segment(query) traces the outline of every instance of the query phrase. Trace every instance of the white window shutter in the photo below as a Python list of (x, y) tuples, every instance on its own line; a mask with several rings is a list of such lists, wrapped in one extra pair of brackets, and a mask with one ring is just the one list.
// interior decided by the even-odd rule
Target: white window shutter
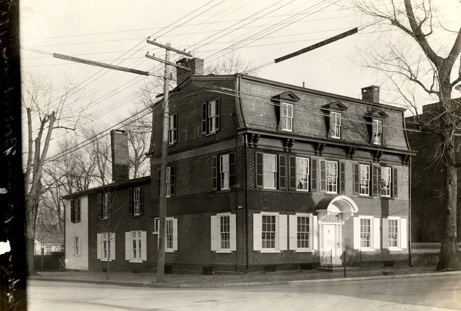
[(353, 230), (354, 234), (353, 238), (354, 242), (354, 249), (360, 249), (360, 218), (356, 217), (354, 218), (353, 219)]
[[(296, 250), (297, 248), (297, 216), (295, 215), (289, 215), (289, 249), (292, 250)], [(310, 223), (310, 228), (312, 228), (311, 225)]]
[(230, 217), (230, 250), (232, 251), (236, 251), (236, 216), (235, 214), (231, 214)]
[(101, 246), (102, 242), (101, 233), (97, 233), (97, 259), (101, 259)]
[(380, 219), (378, 218), (373, 218), (373, 248), (375, 249), (379, 249), (381, 248), (380, 241)]
[(260, 251), (262, 247), (262, 215), (260, 214), (253, 214), (253, 250), (256, 251)]
[(400, 221), (400, 245), (401, 249), (407, 249), (407, 219), (402, 218)]
[(147, 259), (147, 232), (145, 231), (141, 231), (141, 259), (144, 261), (148, 260)]
[(279, 235), (278, 233), (279, 239), (279, 250), (287, 250), (287, 237), (288, 239), (287, 232), (288, 227), (287, 222), (287, 215), (279, 215), (278, 219), (279, 221)]
[(109, 260), (115, 260), (115, 233), (110, 233), (110, 255)]
[(312, 219), (312, 234), (313, 248), (314, 250), (318, 250), (318, 218), (317, 216), (313, 216)]
[(132, 251), (131, 246), (132, 245), (131, 240), (131, 232), (125, 232), (125, 260), (130, 260), (131, 258)]
[(219, 220), (218, 216), (211, 216), (211, 249), (212, 251), (216, 251), (218, 248), (218, 220)]
[(175, 218), (173, 220), (173, 251), (177, 251), (178, 249), (178, 220), (179, 219)]
[(382, 248), (384, 249), (388, 249), (389, 247), (389, 222), (388, 218), (382, 218)]

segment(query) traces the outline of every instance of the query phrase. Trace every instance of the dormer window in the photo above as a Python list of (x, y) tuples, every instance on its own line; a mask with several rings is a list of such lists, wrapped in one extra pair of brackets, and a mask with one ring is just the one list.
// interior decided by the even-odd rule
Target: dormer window
[(331, 138), (341, 139), (341, 113), (337, 112), (331, 112), (330, 117), (330, 124)]
[(277, 124), (277, 130), (293, 132), (294, 128), (293, 113), (294, 107), (294, 103), (298, 102), (300, 99), (297, 95), (292, 92), (284, 92), (282, 93), (271, 97), (271, 101), (276, 102), (275, 108), (275, 112)]
[(285, 103), (281, 103), (281, 123), (280, 121), (281, 126), (281, 130), (290, 131), (294, 130), (293, 129), (293, 105), (291, 104)]
[(321, 109), (324, 115), (326, 132), (326, 137), (334, 139), (341, 139), (343, 134), (342, 123), (342, 113), (348, 109), (344, 104), (336, 100), (329, 103), (321, 107)]
[(374, 119), (373, 122), (372, 136), (372, 140), (373, 144), (378, 145), (382, 145), (383, 131), (383, 125), (382, 127), (383, 121), (378, 119)]

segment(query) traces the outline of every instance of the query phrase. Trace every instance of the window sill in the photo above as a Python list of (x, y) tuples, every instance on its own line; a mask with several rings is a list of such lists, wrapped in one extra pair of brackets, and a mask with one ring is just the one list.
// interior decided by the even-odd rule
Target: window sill
[(295, 252), (298, 253), (312, 253), (315, 251), (311, 249), (296, 249)]
[(359, 248), (357, 249), (363, 252), (375, 252), (376, 250), (377, 249), (367, 248)]
[(230, 250), (225, 249), (223, 250), (218, 250), (214, 251), (217, 253), (221, 253), (226, 254), (224, 253), (229, 254), (233, 252)]
[(386, 249), (390, 252), (398, 252), (404, 250), (401, 248), (397, 248), (394, 247)]
[(140, 214), (138, 215), (131, 215), (132, 218), (139, 218), (143, 215)]
[(168, 253), (173, 253), (176, 251), (172, 249), (165, 249), (165, 252)]
[[(107, 258), (102, 258), (104, 259), (98, 259), (102, 262), (107, 262), (108, 261)], [(111, 262), (116, 259), (110, 259), (109, 262)]]
[(130, 259), (129, 262), (132, 263), (142, 263), (143, 262), (142, 259)]
[(281, 251), (280, 250), (272, 249), (261, 249), (260, 252), (263, 253), (281, 253)]
[(231, 192), (231, 188), (226, 188), (228, 189), (216, 190), (216, 193), (222, 193)]

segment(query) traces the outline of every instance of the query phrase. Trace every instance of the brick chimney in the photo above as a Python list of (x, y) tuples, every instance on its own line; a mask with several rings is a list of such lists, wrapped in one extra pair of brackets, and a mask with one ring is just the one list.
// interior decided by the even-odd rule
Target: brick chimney
[(362, 100), (368, 101), (374, 103), (379, 103), (379, 93), (380, 91), (379, 86), (375, 86), (373, 85), (361, 89), (362, 93)]
[(122, 130), (111, 130), (110, 134), (111, 140), (112, 169), (112, 180), (114, 181), (129, 180), (129, 162), (128, 139), (128, 133)]
[(190, 69), (190, 71), (179, 68), (176, 68), (177, 72), (177, 85), (179, 85), (188, 78), (193, 75), (203, 75), (204, 73), (204, 60), (199, 58), (183, 58), (176, 62), (176, 64), (177, 64)]

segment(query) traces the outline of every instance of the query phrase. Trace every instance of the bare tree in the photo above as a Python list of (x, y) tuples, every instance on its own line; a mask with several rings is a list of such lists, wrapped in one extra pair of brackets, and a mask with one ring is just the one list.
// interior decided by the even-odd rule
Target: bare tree
[[(446, 173), (446, 193), (447, 201), (445, 210), (446, 220), (437, 270), (459, 269), (457, 242), (457, 192), (458, 168), (461, 164), (457, 162), (454, 136), (461, 130), (461, 121), (460, 100), (452, 100), (452, 90), (461, 80), (461, 69), (457, 73), (454, 69), (461, 50), (461, 29), (458, 17), (455, 21), (457, 29), (445, 23), (449, 15), (453, 12), (459, 11), (460, 5), (459, 1), (451, 1), (448, 8), (445, 3), (428, 0), (421, 0), (415, 1), (407, 0), (382, 2), (359, 0), (350, 0), (354, 7), (361, 13), (374, 18), (374, 23), (381, 24), (380, 38), (384, 38), (387, 30), (392, 32), (387, 45), (383, 45), (383, 40), (376, 41), (371, 53), (367, 53), (367, 65), (378, 70), (391, 80), (403, 99), (409, 107), (413, 109), (422, 130), (433, 133), (438, 136), (438, 144), (436, 148), (436, 159), (443, 166)], [(413, 84), (420, 90), (436, 100), (437, 104), (431, 110), (430, 117), (420, 117), (416, 109), (418, 96), (414, 95), (414, 88), (407, 92), (409, 84)]]
[[(22, 98), (22, 105), (26, 112), (27, 120), (27, 130), (28, 136), (25, 150), (26, 156), (25, 176), (24, 181), (26, 212), (26, 253), (28, 274), (35, 274), (35, 270), (33, 261), (35, 228), (40, 197), (42, 193), (43, 189), (42, 181), (43, 169), (48, 153), (54, 130), (59, 129), (75, 130), (77, 124), (81, 115), (80, 113), (74, 113), (71, 111), (72, 97), (72, 89), (68, 84), (60, 91), (56, 92), (45, 78), (36, 78), (29, 76), (23, 80), (22, 87), (23, 91)], [(37, 127), (33, 126), (38, 123)]]
[(257, 75), (257, 70), (254, 70), (255, 66), (252, 61), (248, 60), (244, 58), (239, 54), (234, 51), (218, 59), (216, 63), (212, 65), (208, 65), (205, 69), (205, 73), (207, 74), (224, 75), (228, 75), (238, 73), (242, 73), (246, 74)]

